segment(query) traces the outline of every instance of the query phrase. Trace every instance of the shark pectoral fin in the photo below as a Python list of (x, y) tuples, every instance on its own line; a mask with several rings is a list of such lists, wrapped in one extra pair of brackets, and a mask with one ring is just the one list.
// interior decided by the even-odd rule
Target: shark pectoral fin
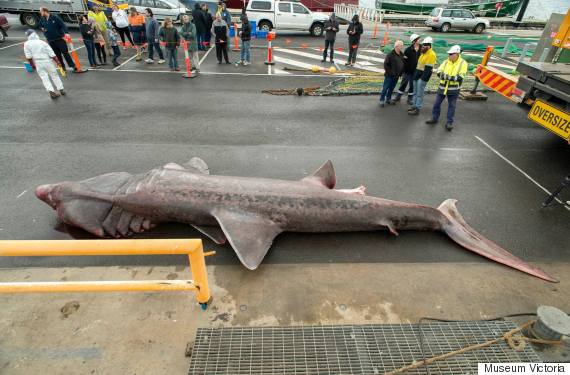
[(193, 157), (188, 162), (181, 165), (185, 168), (190, 171), (194, 171), (198, 173), (207, 174), (209, 174), (209, 168), (205, 161), (198, 157)]
[(192, 225), (194, 228), (211, 239), (211, 240), (220, 245), (225, 243), (227, 239), (224, 233), (221, 229), (221, 228), (214, 226), (204, 226)]
[(306, 182), (321, 185), (329, 189), (333, 189), (336, 184), (336, 176), (332, 162), (329, 160), (323, 164), (320, 168), (311, 175), (304, 178), (300, 180)]
[(218, 210), (214, 215), (231, 245), (235, 251), (242, 264), (249, 269), (253, 270), (257, 268), (267, 253), (275, 237), (282, 232), (281, 227), (270, 219), (245, 212), (238, 212), (226, 210)]

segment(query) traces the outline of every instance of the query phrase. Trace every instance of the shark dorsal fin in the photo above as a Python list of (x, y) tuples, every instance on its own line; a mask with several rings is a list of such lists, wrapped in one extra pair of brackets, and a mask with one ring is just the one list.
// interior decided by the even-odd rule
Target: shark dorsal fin
[(209, 168), (205, 161), (202, 159), (198, 157), (193, 157), (188, 162), (183, 164), (184, 167), (189, 170), (194, 170), (204, 174), (209, 174)]
[(328, 159), (322, 166), (311, 175), (304, 178), (300, 181), (303, 181), (324, 186), (330, 189), (334, 188), (336, 184), (336, 176), (332, 162)]
[(267, 253), (275, 237), (282, 232), (282, 228), (278, 224), (267, 218), (254, 214), (223, 209), (220, 209), (213, 213), (224, 233), (243, 265), (252, 271), (257, 268)]

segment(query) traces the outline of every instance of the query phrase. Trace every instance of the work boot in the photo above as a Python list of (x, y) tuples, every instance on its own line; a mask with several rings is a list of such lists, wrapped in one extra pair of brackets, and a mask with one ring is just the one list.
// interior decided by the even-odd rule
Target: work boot
[(327, 62), (326, 61), (326, 59), (324, 58), (320, 61), (323, 63)]
[(396, 97), (392, 100), (395, 102), (397, 102), (401, 100), (401, 96), (403, 96), (399, 93), (397, 93)]
[(452, 130), (454, 126), (453, 127), (453, 123), (449, 122), (448, 121), (445, 125), (446, 130), (450, 131)]
[(437, 120), (432, 118), (428, 120), (424, 123), (432, 125), (433, 124), (435, 124), (439, 121)]
[(418, 108), (414, 108), (410, 110), (409, 109), (407, 113), (410, 115), (419, 115), (420, 111)]
[(49, 91), (50, 98), (53, 99), (57, 99), (60, 95), (55, 92), (51, 91)]
[(412, 97), (408, 97), (407, 102), (407, 104), (412, 105), (413, 105), (413, 101)]
[(65, 96), (66, 94), (66, 93), (62, 88), (60, 91), (59, 89), (59, 93), (61, 96)]

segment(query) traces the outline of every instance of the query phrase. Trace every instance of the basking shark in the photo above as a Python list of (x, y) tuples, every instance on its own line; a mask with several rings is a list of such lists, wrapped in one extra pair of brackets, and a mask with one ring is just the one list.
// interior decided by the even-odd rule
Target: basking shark
[(483, 236), (466, 223), (456, 208), (456, 200), (447, 199), (437, 208), (416, 204), (389, 200), (365, 195), (363, 187), (350, 190), (335, 190), (336, 178), (332, 162), (328, 160), (313, 174), (296, 181), (243, 177), (210, 175), (207, 164), (201, 158), (193, 158), (186, 164), (169, 163), (146, 173), (133, 175), (125, 172), (110, 173), (77, 182), (67, 182), (38, 186), (36, 196), (55, 209), (61, 221), (79, 227), (99, 237), (123, 237), (149, 229), (161, 223), (174, 221), (190, 224), (220, 245), (228, 240), (243, 265), (252, 270), (257, 268), (267, 253), (275, 237), (284, 231), (301, 232), (333, 232), (387, 230), (396, 236), (400, 230), (430, 230), (443, 232), (459, 245), (482, 256), (551, 282), (558, 281), (539, 269), (531, 266)]

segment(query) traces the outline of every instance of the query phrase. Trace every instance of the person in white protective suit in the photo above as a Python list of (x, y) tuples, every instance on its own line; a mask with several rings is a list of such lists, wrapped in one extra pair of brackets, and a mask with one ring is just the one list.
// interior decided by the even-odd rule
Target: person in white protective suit
[(64, 90), (63, 84), (58, 74), (56, 67), (59, 63), (54, 52), (49, 44), (39, 39), (38, 35), (32, 30), (28, 30), (26, 33), (28, 40), (24, 44), (24, 51), (26, 59), (30, 62), (32, 68), (36, 70), (41, 79), (44, 86), (52, 99), (55, 99), (62, 95), (66, 94)]

